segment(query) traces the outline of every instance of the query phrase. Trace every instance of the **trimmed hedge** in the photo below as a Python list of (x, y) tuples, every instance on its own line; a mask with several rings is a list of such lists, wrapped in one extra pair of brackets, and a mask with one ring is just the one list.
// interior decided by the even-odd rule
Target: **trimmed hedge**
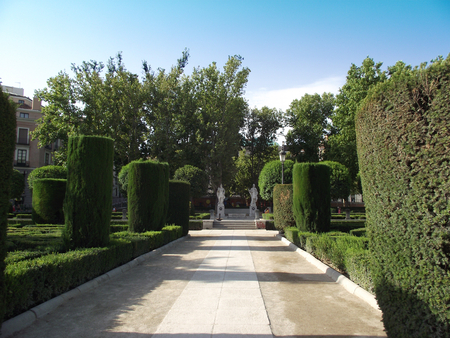
[(293, 212), (297, 227), (300, 231), (321, 232), (327, 232), (330, 228), (331, 207), (330, 186), (330, 168), (326, 165), (318, 163), (295, 163), (293, 170)]
[(330, 161), (324, 161), (320, 164), (324, 164), (330, 167), (331, 171), (330, 172), (330, 194), (332, 199), (336, 199), (343, 198), (344, 200), (349, 196), (351, 191), (352, 181), (348, 168), (344, 165), (338, 162)]
[(49, 166), (45, 166), (34, 169), (28, 176), (27, 180), (28, 182), (29, 189), (32, 190), (34, 189), (34, 184), (35, 180), (40, 179), (46, 178), (61, 179), (67, 179), (67, 168), (65, 167), (53, 165), (47, 165)]
[(14, 153), (16, 137), (16, 105), (9, 99), (9, 95), (3, 92), (1, 85), (0, 88), (0, 118), (2, 125), (0, 129), (0, 324), (2, 321), (5, 310), (5, 291), (4, 276), (6, 249), (7, 216), (10, 206), (9, 200), (10, 194), (10, 184), (13, 171), (12, 165), (14, 157)]
[(68, 173), (66, 195), (64, 203), (65, 229), (63, 236), (66, 248), (99, 247), (106, 246), (109, 241), (109, 235), (112, 207), (113, 158), (113, 140), (109, 138), (96, 136), (74, 136), (69, 138), (67, 163)]
[(348, 233), (353, 230), (365, 227), (365, 221), (344, 221), (346, 220), (338, 221), (332, 220), (330, 224), (330, 231), (340, 231)]
[(190, 209), (189, 205), (190, 201), (190, 183), (183, 181), (169, 180), (169, 208), (167, 216), (167, 224), (175, 224), (181, 226), (183, 230), (183, 235), (187, 235), (189, 231), (189, 219)]
[[(261, 171), (258, 180), (258, 185), (261, 198), (265, 200), (272, 200), (273, 196), (273, 190), (276, 184), (281, 184), (282, 168), (282, 163), (278, 160), (277, 160), (266, 163)], [(292, 184), (292, 169), (295, 163), (291, 160), (286, 160), (284, 163), (284, 184)]]
[(276, 184), (273, 190), (273, 206), (274, 210), (273, 214), (275, 226), (277, 230), (283, 231), (286, 227), (290, 227), (295, 226), (295, 221), (292, 209), (293, 188), (293, 184)]
[(169, 202), (169, 168), (168, 164), (151, 161), (134, 161), (129, 164), (128, 183), (128, 217), (129, 231), (136, 232), (157, 231), (162, 229), (166, 222), (167, 213)]
[(450, 327), (450, 213), (449, 195), (450, 189), (450, 54), (445, 60), (439, 59), (427, 67), (425, 63), (413, 69), (399, 62), (391, 70), (393, 74), (389, 80), (372, 89), (358, 111), (356, 122), (358, 152), (362, 183), (368, 220), (367, 225), (374, 261), (373, 274), (377, 299), (383, 314), (383, 322), (389, 337), (449, 337)]
[(63, 202), (65, 197), (67, 179), (36, 179), (34, 182), (34, 186), (32, 198), (32, 219), (35, 224), (64, 224)]
[[(181, 237), (182, 229), (178, 226), (164, 227), (164, 231), (148, 232), (139, 234), (126, 232), (112, 234), (110, 243), (106, 247), (81, 249), (70, 251), (65, 253), (51, 254), (27, 260), (21, 260), (7, 266), (5, 273), (7, 293), (7, 312), (6, 317), (10, 318), (54, 297), (72, 289), (114, 268), (123, 264), (140, 255), (162, 246), (175, 239)], [(31, 253), (29, 257), (35, 255)]]

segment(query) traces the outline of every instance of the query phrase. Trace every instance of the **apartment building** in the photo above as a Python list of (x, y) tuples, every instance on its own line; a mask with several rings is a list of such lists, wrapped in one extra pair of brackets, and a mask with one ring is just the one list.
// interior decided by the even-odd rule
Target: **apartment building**
[(48, 145), (39, 149), (37, 140), (31, 140), (30, 134), (37, 126), (37, 120), (42, 116), (41, 109), (41, 103), (36, 97), (32, 99), (28, 97), (24, 96), (24, 88), (19, 88), (6, 86), (2, 86), (3, 92), (8, 93), (10, 98), (18, 105), (16, 112), (17, 129), (16, 132), (16, 145), (14, 155), (14, 169), (16, 169), (24, 175), (25, 185), (25, 191), (19, 204), (26, 208), (31, 208), (31, 194), (28, 188), (27, 179), (30, 172), (36, 168), (48, 165), (53, 164), (52, 157), (52, 152), (57, 144)]

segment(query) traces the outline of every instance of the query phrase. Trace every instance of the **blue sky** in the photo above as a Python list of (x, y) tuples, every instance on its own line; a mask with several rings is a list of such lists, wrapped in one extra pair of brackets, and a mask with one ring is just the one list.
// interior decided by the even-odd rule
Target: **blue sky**
[(70, 66), (91, 59), (104, 62), (121, 51), (127, 69), (141, 75), (142, 60), (146, 60), (155, 70), (159, 67), (169, 69), (181, 55), (185, 47), (191, 51), (187, 74), (195, 67), (205, 67), (214, 61), (222, 68), (229, 55), (240, 54), (244, 59), (244, 65), (251, 70), (245, 96), (251, 107), (264, 105), (285, 110), (294, 99), (299, 99), (306, 93), (338, 92), (352, 63), (360, 65), (366, 55), (383, 64), (384, 69), (400, 60), (414, 66), (440, 55), (447, 56), (450, 52), (450, 0), (406, 1), (397, 0), (359, 1), (332, 0), (328, 1), (255, 0), (174, 0), (158, 1), (150, 0), (106, 1), (0, 0), (0, 31), (1, 35), (0, 76), (3, 85), (23, 87), (27, 96), (33, 97), (34, 90), (46, 87), (46, 80), (64, 69), (71, 74)]

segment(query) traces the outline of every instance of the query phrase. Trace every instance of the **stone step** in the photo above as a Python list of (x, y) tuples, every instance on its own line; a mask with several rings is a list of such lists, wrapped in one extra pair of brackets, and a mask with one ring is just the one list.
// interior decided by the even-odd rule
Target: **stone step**
[(247, 220), (249, 221), (243, 220), (232, 220), (234, 221), (227, 220), (223, 220), (221, 221), (214, 221), (213, 226), (213, 228), (220, 229), (258, 229), (254, 220)]

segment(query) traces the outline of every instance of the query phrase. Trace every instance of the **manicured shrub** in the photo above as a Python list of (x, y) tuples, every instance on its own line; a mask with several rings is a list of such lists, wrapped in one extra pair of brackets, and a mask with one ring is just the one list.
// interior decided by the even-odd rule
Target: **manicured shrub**
[(359, 228), (350, 230), (350, 234), (354, 236), (361, 237), (365, 237), (366, 235), (367, 230), (364, 226), (364, 228)]
[(183, 229), (181, 226), (173, 225), (168, 225), (164, 227), (163, 226), (162, 231), (165, 236), (165, 244), (173, 241), (183, 236)]
[(190, 183), (183, 181), (169, 180), (169, 208), (167, 218), (167, 223), (181, 226), (183, 230), (183, 235), (187, 235), (189, 230), (189, 217), (190, 187)]
[(283, 231), (286, 227), (291, 227), (295, 226), (295, 222), (292, 209), (292, 202), (293, 188), (292, 184), (285, 184), (283, 185), (279, 184), (275, 186), (273, 192), (273, 200), (274, 214), (273, 212), (275, 226), (277, 230)]
[(63, 202), (65, 197), (67, 179), (36, 179), (34, 182), (34, 186), (32, 198), (32, 218), (34, 223), (39, 224), (64, 224)]
[(364, 228), (365, 226), (365, 221), (354, 221), (336, 220), (332, 220), (330, 224), (330, 231), (339, 231), (343, 232), (350, 233), (350, 231), (355, 229)]
[(207, 191), (208, 185), (208, 177), (205, 171), (191, 165), (186, 165), (177, 169), (174, 174), (173, 180), (184, 181), (189, 182), (191, 186), (191, 197), (200, 197), (204, 195)]
[(95, 136), (75, 136), (69, 138), (68, 147), (67, 169), (68, 169), (66, 194), (64, 204), (65, 225), (64, 238), (65, 243), (68, 248), (95, 247), (105, 246), (109, 241), (109, 236), (112, 206), (113, 159), (113, 139)]
[[(276, 184), (281, 184), (282, 174), (282, 165), (279, 160), (275, 160), (267, 163), (263, 168), (260, 173), (258, 181), (259, 193), (262, 199), (267, 200), (272, 200), (273, 196), (273, 189)], [(292, 184), (292, 169), (295, 163), (291, 160), (286, 160), (284, 163), (284, 184)]]
[(298, 234), (299, 230), (295, 227), (287, 227), (289, 228), (285, 228), (284, 233), (285, 236), (290, 242), (295, 244), (298, 245)]
[(134, 232), (157, 231), (162, 229), (166, 221), (169, 198), (168, 190), (169, 184), (168, 176), (169, 174), (169, 169), (167, 164), (150, 161), (134, 161), (130, 163), (128, 178), (128, 207), (129, 231)]
[(27, 179), (29, 188), (31, 191), (34, 187), (34, 181), (37, 179), (46, 178), (63, 179), (67, 179), (67, 168), (65, 167), (53, 165), (50, 165), (41, 167), (35, 169), (29, 174)]
[(450, 330), (450, 206), (449, 202), (450, 180), (450, 56), (444, 60), (440, 59), (428, 66), (424, 64), (413, 69), (400, 62), (390, 70), (393, 74), (389, 80), (373, 88), (357, 113), (356, 127), (359, 161), (367, 215), (367, 226), (373, 260), (372, 276), (378, 303), (383, 313), (383, 322), (389, 337), (448, 337)]
[(0, 85), (0, 119), (2, 126), (0, 129), (0, 327), (3, 320), (5, 309), (5, 292), (4, 273), (5, 265), (4, 261), (6, 254), (6, 242), (7, 216), (10, 206), (9, 200), (11, 188), (10, 184), (13, 171), (12, 165), (14, 157), (15, 142), (16, 134), (16, 105), (9, 98), (8, 94), (4, 93)]
[(319, 232), (327, 232), (330, 228), (330, 206), (331, 202), (330, 191), (330, 168), (326, 165), (318, 163), (296, 163), (293, 169), (293, 212), (297, 227), (300, 231)]
[(330, 194), (332, 199), (337, 199), (342, 198), (344, 201), (350, 194), (352, 183), (350, 173), (346, 166), (340, 163), (332, 161), (324, 161), (320, 164), (324, 164), (330, 167), (331, 170), (330, 175)]

